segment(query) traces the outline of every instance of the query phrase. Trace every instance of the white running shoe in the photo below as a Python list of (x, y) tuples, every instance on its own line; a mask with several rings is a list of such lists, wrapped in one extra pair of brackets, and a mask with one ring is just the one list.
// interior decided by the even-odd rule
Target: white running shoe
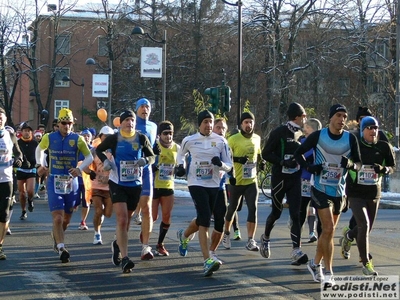
[(222, 243), (225, 249), (230, 249), (231, 247), (230, 234), (225, 234), (224, 232)]

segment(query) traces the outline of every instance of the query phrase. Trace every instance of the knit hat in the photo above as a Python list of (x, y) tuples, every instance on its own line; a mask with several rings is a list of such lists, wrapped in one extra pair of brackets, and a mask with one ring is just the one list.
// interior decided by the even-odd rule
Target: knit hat
[(214, 119), (214, 115), (209, 111), (208, 110), (205, 110), (201, 111), (198, 115), (198, 126), (200, 126), (204, 119), (209, 118)]
[(89, 130), (93, 137), (97, 136), (96, 135), (96, 129), (94, 128), (90, 128), (87, 130)]
[(129, 117), (134, 117), (132, 118), (136, 119), (136, 117), (135, 113), (131, 110), (128, 110), (124, 111), (124, 112), (120, 114), (120, 123), (122, 123), (125, 119)]
[(304, 110), (303, 106), (296, 102), (294, 102), (290, 104), (287, 111), (287, 115), (289, 119), (290, 120), (294, 120), (296, 117), (301, 116), (306, 114), (305, 110)]
[(332, 106), (331, 106), (329, 114), (329, 119), (331, 119), (336, 113), (342, 111), (340, 112), (344, 112), (347, 113), (347, 109), (344, 105), (340, 104), (336, 104)]
[(244, 112), (241, 114), (240, 123), (244, 122), (243, 121), (243, 120), (248, 119), (256, 120), (255, 119), (254, 114), (250, 112)]
[(368, 107), (361, 107), (361, 105), (358, 109), (356, 117), (356, 121), (359, 122), (360, 117), (363, 116), (372, 116), (372, 113)]
[(66, 108), (62, 108), (59, 112), (58, 118), (58, 122), (69, 122), (73, 123), (74, 121), (73, 115), (71, 110), (70, 110)]
[(30, 129), (28, 130), (33, 131), (32, 127), (28, 125), (29, 124), (25, 122), (21, 124), (21, 128), (20, 129), (21, 131), (25, 129)]
[(379, 125), (378, 122), (375, 118), (370, 116), (365, 116), (367, 117), (362, 118), (360, 128), (360, 136), (363, 137), (363, 132), (366, 127), (371, 126), (377, 126), (379, 129)]
[(92, 138), (92, 133), (88, 130), (90, 129), (84, 129), (81, 133), (81, 135), (87, 135), (91, 138), (90, 139)]
[(145, 105), (147, 105), (151, 111), (151, 104), (149, 100), (145, 98), (142, 98), (138, 100), (136, 104), (136, 110), (135, 108), (136, 112), (138, 110), (140, 106)]
[(168, 121), (163, 121), (159, 123), (157, 129), (157, 133), (160, 134), (164, 131), (169, 130), (167, 131), (172, 131), (172, 132), (174, 131), (174, 127), (172, 123)]

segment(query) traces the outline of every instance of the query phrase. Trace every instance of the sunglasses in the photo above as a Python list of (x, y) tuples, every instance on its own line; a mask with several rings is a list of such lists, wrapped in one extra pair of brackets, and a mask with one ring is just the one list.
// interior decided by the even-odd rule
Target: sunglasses
[(161, 133), (163, 134), (161, 135), (166, 135), (164, 136), (169, 135), (173, 135), (173, 132), (171, 131), (165, 131)]
[(66, 125), (72, 125), (72, 122), (60, 122), (61, 124), (65, 126)]
[(372, 125), (371, 126), (367, 126), (366, 129), (371, 130), (378, 130), (378, 126)]

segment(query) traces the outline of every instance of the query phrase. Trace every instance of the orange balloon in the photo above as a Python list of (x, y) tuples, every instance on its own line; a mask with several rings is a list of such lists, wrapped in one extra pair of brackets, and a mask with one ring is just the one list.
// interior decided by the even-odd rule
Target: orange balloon
[(99, 109), (98, 108), (97, 114), (98, 118), (103, 122), (106, 122), (107, 118), (107, 111), (103, 108)]
[(115, 127), (119, 127), (120, 125), (120, 117), (115, 117), (113, 120), (113, 124)]

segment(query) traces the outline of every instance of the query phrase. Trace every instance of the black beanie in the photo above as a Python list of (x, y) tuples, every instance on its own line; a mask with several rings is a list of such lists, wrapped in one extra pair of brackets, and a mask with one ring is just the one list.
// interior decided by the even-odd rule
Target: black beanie
[(297, 117), (306, 114), (305, 110), (304, 110), (303, 106), (296, 102), (294, 102), (290, 104), (287, 111), (287, 115), (289, 119), (289, 120), (293, 120)]
[(248, 119), (256, 120), (255, 119), (254, 114), (250, 112), (244, 112), (241, 114), (240, 123), (244, 122), (243, 121), (243, 120)]
[(372, 116), (372, 112), (370, 111), (368, 107), (361, 107), (361, 105), (358, 109), (356, 117), (356, 121), (359, 122), (360, 117), (363, 116)]
[(340, 104), (334, 104), (336, 105), (331, 106), (329, 114), (329, 119), (331, 119), (337, 112), (341, 111), (347, 113), (347, 109), (344, 105)]
[(120, 123), (122, 123), (125, 119), (129, 117), (133, 117), (135, 119), (136, 117), (133, 111), (131, 110), (128, 110), (124, 111), (124, 112), (120, 114)]
[(207, 118), (211, 118), (214, 119), (214, 118), (213, 114), (209, 111), (208, 110), (204, 110), (198, 114), (198, 126), (200, 126), (203, 120)]
[(157, 133), (160, 134), (164, 131), (169, 130), (167, 131), (172, 131), (172, 132), (174, 131), (174, 127), (172, 123), (168, 121), (163, 121), (159, 123), (157, 129)]

